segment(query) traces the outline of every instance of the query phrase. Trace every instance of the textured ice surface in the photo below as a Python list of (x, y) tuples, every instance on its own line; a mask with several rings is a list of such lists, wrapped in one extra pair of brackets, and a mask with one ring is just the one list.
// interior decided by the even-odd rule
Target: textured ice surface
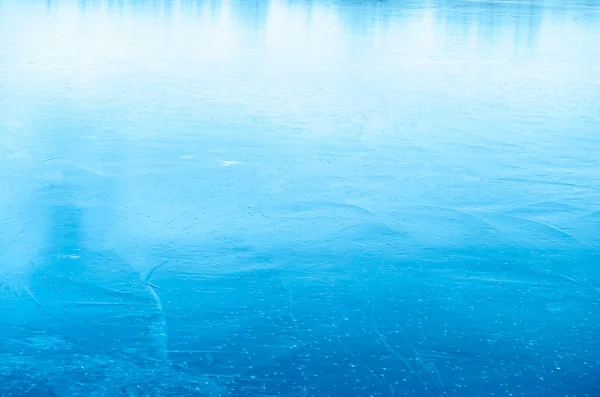
[(0, 0), (0, 396), (596, 396), (600, 395), (600, 53), (600, 10), (596, 1), (449, 1), (30, 1)]

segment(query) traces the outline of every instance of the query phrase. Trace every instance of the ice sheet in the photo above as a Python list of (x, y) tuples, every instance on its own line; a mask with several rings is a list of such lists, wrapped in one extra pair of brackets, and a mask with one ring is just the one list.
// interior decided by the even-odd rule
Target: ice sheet
[(0, 1), (0, 396), (31, 396), (598, 396), (600, 384), (600, 137), (600, 11), (595, 1), (276, 1)]

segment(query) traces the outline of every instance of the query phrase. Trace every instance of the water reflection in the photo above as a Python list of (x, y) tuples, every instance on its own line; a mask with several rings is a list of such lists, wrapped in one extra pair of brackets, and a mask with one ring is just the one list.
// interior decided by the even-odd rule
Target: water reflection
[[(337, 20), (353, 35), (371, 35), (382, 29), (388, 32), (391, 23), (413, 18), (424, 17), (430, 13), (435, 22), (435, 26), (457, 29), (453, 34), (468, 34), (474, 32), (490, 41), (501, 35), (512, 34), (517, 42), (526, 39), (530, 40), (538, 35), (543, 18), (557, 20), (577, 19), (592, 23), (597, 19), (598, 14), (593, 1), (583, 1), (567, 6), (557, 1), (551, 0), (538, 1), (532, 0), (510, 1), (466, 1), (444, 0), (416, 1), (334, 1), (330, 2), (262, 0), (243, 2), (233, 0), (217, 1), (184, 0), (140, 1), (112, 0), (108, 1), (88, 0), (80, 0), (76, 3), (81, 11), (99, 12), (99, 10), (125, 12), (135, 11), (140, 14), (159, 16), (162, 20), (169, 19), (181, 20), (183, 18), (206, 15), (213, 19), (227, 15), (232, 26), (244, 26), (246, 33), (263, 30), (271, 17), (282, 18), (277, 13), (284, 9), (293, 14), (303, 14), (307, 22), (325, 12), (333, 12)], [(71, 6), (72, 2), (50, 0), (46, 2), (47, 11)]]
[[(496, 26), (518, 25), (528, 23), (532, 26), (532, 34), (537, 34), (539, 22), (542, 15), (556, 19), (563, 19), (567, 16), (592, 22), (598, 17), (594, 0), (565, 4), (557, 0), (485, 1), (437, 0), (421, 1), (396, 1), (392, 0), (372, 1), (339, 1), (321, 2), (310, 0), (297, 0), (282, 1), (257, 0), (248, 2), (242, 2), (233, 0), (217, 1), (186, 0), (138, 1), (116, 0), (101, 1), (95, 0), (80, 0), (76, 2), (80, 10), (95, 10), (104, 9), (121, 11), (131, 9), (163, 17), (175, 17), (185, 14), (195, 15), (208, 11), (231, 10), (235, 20), (242, 21), (252, 27), (262, 29), (274, 4), (298, 11), (312, 13), (316, 10), (334, 9), (346, 27), (356, 34), (367, 34), (377, 25), (429, 10), (433, 11), (438, 22), (445, 20), (452, 20), (461, 27), (472, 25), (480, 25), (487, 33)], [(55, 8), (72, 2), (56, 0), (47, 0), (47, 9)]]

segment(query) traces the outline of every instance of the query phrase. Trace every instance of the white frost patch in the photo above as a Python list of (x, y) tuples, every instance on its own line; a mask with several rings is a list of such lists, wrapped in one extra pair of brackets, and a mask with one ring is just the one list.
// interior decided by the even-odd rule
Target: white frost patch
[(238, 164), (240, 163), (237, 161), (229, 161), (223, 160), (225, 161), (221, 161), (221, 166), (226, 167)]
[(185, 159), (191, 159), (196, 157), (193, 155), (183, 155), (181, 156), (180, 157), (180, 158)]
[(77, 259), (81, 258), (79, 257), (81, 256), (72, 254), (67, 255), (59, 254), (58, 257), (59, 258)]

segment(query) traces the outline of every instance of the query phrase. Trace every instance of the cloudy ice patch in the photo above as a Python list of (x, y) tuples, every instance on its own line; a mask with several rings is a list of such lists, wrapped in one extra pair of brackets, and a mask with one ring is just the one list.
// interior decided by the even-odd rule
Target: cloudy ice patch
[(226, 167), (236, 165), (240, 163), (237, 161), (226, 160), (222, 160), (221, 162), (221, 166)]

